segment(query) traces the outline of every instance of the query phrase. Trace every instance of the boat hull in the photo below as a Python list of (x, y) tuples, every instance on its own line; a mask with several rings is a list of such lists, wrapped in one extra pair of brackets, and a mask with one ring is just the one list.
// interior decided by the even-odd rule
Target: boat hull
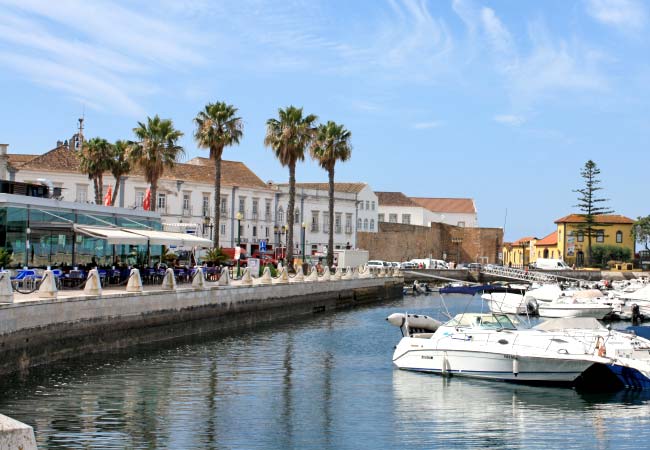
[(624, 387), (630, 389), (635, 389), (646, 390), (650, 389), (650, 378), (640, 371), (634, 368), (616, 364), (609, 364), (608, 367), (617, 377)]
[(539, 305), (539, 315), (543, 317), (554, 318), (592, 317), (600, 320), (612, 312), (612, 308), (605, 305), (584, 306), (570, 305), (561, 305), (543, 304), (545, 303)]

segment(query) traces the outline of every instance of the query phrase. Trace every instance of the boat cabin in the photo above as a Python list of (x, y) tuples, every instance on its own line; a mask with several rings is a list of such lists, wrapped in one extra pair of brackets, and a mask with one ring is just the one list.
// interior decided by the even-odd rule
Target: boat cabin
[(516, 330), (516, 327), (508, 316), (504, 314), (476, 313), (465, 313), (456, 315), (453, 319), (446, 323), (445, 326), (454, 327), (464, 327), (490, 329), (499, 329)]

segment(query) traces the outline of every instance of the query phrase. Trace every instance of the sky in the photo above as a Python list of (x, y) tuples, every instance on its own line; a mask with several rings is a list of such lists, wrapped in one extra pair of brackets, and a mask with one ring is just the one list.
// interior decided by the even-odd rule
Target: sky
[[(591, 158), (601, 167), (602, 195), (615, 212), (634, 218), (650, 214), (643, 193), (650, 155), (650, 0), (547, 0), (541, 1), (479, 0), (292, 0), (272, 1), (250, 0), (72, 1), (0, 0), (0, 141), (13, 153), (43, 153), (74, 133), (79, 116), (85, 115), (85, 136), (133, 140), (133, 128), (148, 116), (169, 117), (184, 134), (185, 159), (208, 155), (193, 142), (193, 119), (207, 102), (224, 101), (237, 107), (245, 125), (241, 145), (224, 150), (224, 159), (244, 161), (263, 181), (286, 182), (289, 174), (263, 144), (266, 120), (277, 116), (278, 109), (295, 104), (321, 120), (342, 123), (352, 132), (352, 159), (336, 166), (336, 180), (368, 182), (375, 191), (399, 191), (414, 197), (470, 197), (476, 200), (480, 227), (505, 227), (506, 241), (529, 235), (542, 237), (554, 230), (555, 219), (576, 211), (577, 195), (572, 191), (581, 187), (580, 168)], [(298, 182), (327, 181), (326, 173), (309, 158), (296, 169)]]

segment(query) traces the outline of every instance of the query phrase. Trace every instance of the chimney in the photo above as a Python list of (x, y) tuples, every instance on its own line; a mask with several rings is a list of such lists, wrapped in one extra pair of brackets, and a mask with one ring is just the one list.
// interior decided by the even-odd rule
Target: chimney
[(60, 140), (57, 140), (56, 147), (57, 148), (61, 147), (63, 144), (64, 143)]
[(8, 179), (7, 174), (8, 176), (8, 159), (7, 152), (8, 144), (0, 144), (0, 180), (4, 180)]

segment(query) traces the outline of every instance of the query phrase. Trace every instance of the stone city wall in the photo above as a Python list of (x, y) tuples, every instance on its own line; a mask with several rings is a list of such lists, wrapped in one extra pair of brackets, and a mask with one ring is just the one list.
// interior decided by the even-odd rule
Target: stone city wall
[(474, 228), (460, 227), (439, 223), (434, 223), (429, 227), (394, 223), (380, 222), (378, 233), (359, 232), (358, 236), (357, 247), (369, 250), (370, 258), (388, 261), (406, 261), (417, 258), (426, 258), (430, 256), (435, 259), (465, 263), (470, 262), (497, 263), (503, 240), (503, 231), (499, 228)]

